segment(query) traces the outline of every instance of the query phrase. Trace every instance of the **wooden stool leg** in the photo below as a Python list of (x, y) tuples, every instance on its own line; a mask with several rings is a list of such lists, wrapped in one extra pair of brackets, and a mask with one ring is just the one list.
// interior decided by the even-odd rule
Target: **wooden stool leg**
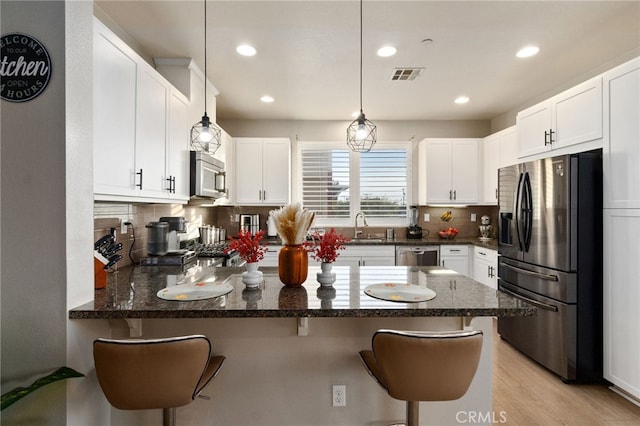
[(406, 406), (406, 416), (407, 426), (419, 426), (419, 401), (407, 401)]
[(176, 424), (176, 409), (175, 407), (173, 408), (164, 408), (163, 411), (163, 426), (175, 426)]

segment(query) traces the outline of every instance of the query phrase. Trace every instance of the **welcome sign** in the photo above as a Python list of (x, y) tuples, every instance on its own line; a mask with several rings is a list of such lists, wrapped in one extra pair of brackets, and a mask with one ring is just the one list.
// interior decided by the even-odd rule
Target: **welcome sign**
[(24, 102), (36, 98), (44, 91), (51, 77), (51, 60), (45, 47), (36, 39), (30, 35), (19, 33), (8, 33), (0, 36), (0, 97), (4, 100), (12, 102)]

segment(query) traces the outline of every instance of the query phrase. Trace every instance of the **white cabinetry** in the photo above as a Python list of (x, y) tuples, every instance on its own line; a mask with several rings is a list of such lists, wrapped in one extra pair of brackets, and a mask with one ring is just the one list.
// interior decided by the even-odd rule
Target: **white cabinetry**
[(640, 299), (640, 270), (637, 265), (640, 258), (640, 173), (637, 168), (640, 161), (640, 58), (636, 58), (603, 74), (604, 112), (603, 163), (604, 185), (604, 232), (603, 236), (604, 272), (604, 377), (620, 389), (640, 401), (640, 311), (637, 306)]
[(235, 202), (240, 205), (254, 205), (258, 204), (273, 205), (282, 205), (290, 202), (290, 140), (286, 138), (237, 138), (235, 146)]
[[(596, 77), (570, 89), (545, 101), (519, 112), (517, 116), (518, 148), (518, 158), (527, 157), (596, 140), (602, 139), (602, 77)], [(589, 149), (601, 146), (600, 142), (584, 148)], [(581, 148), (557, 153), (578, 152)]]
[(128, 46), (115, 37), (97, 20), (94, 29), (94, 163), (94, 192), (99, 194), (132, 195), (134, 187), (136, 116), (136, 98), (137, 62), (130, 54)]
[(498, 198), (498, 169), (510, 165), (517, 163), (516, 150), (516, 127), (513, 126), (488, 136), (483, 139), (483, 170), (484, 180), (482, 200), (483, 204), (497, 204)]
[(269, 267), (278, 267), (278, 260), (279, 252), (282, 247), (281, 245), (274, 245), (268, 244), (268, 250), (265, 254), (263, 259), (260, 262), (260, 266)]
[(395, 246), (391, 245), (371, 246), (348, 245), (345, 249), (341, 251), (334, 265), (357, 266), (395, 266)]
[(473, 267), (473, 279), (492, 288), (497, 289), (497, 251), (476, 246), (473, 247), (474, 254)]
[(640, 257), (640, 209), (605, 209), (604, 214), (604, 352), (604, 377), (616, 386), (640, 400), (640, 310), (638, 306), (640, 299), (640, 271), (638, 264)]
[(419, 143), (419, 204), (440, 203), (454, 204), (459, 203), (477, 203), (479, 191), (478, 166), (478, 147), (481, 139), (425, 139)]
[(604, 208), (640, 208), (640, 77), (640, 58), (636, 58), (604, 74), (604, 108), (605, 114), (603, 146), (604, 200)]
[(186, 112), (189, 103), (171, 84), (98, 20), (94, 20), (94, 192), (95, 200), (115, 200), (172, 202), (188, 200), (188, 166)]
[(457, 272), (462, 275), (469, 276), (469, 246), (465, 245), (440, 245), (440, 265), (446, 268)]

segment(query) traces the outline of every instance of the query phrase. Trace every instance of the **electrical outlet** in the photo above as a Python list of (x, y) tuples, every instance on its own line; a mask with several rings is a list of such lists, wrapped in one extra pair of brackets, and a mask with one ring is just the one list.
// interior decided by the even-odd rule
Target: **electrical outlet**
[(430, 214), (428, 213), (424, 213), (424, 222), (429, 222), (430, 220)]
[(120, 234), (125, 235), (126, 235), (128, 230), (127, 229), (127, 221), (125, 220), (121, 220), (121, 227)]
[(341, 406), (346, 406), (346, 385), (333, 385), (332, 390), (332, 406), (336, 407)]

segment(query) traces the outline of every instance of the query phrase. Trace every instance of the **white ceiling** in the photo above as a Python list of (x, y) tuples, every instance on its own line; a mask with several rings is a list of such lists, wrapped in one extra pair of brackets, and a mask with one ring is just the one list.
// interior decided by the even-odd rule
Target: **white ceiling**
[[(391, 1), (365, 0), (364, 5), (363, 108), (370, 120), (491, 119), (532, 99), (578, 82), (588, 72), (640, 51), (640, 1)], [(220, 93), (217, 97), (217, 119), (268, 119), (349, 120), (352, 112), (359, 109), (359, 2), (343, 0), (327, 1), (226, 1), (208, 0), (208, 76)], [(147, 57), (191, 57), (204, 69), (202, 1), (130, 1), (96, 0), (97, 6), (134, 39)], [(415, 81), (394, 82), (389, 79), (396, 67), (425, 67), (423, 74)], [(542, 49), (537, 56), (524, 60), (515, 58), (516, 50), (527, 44), (537, 44)], [(258, 49), (257, 55), (251, 58), (241, 57), (234, 50), (239, 43), (250, 43)], [(383, 43), (397, 46), (398, 53), (390, 58), (380, 58), (374, 53)], [(472, 99), (467, 105), (454, 105), (453, 98), (463, 94)], [(275, 103), (265, 105), (258, 100), (264, 93), (273, 96)], [(421, 43), (429, 37), (433, 43)]]

